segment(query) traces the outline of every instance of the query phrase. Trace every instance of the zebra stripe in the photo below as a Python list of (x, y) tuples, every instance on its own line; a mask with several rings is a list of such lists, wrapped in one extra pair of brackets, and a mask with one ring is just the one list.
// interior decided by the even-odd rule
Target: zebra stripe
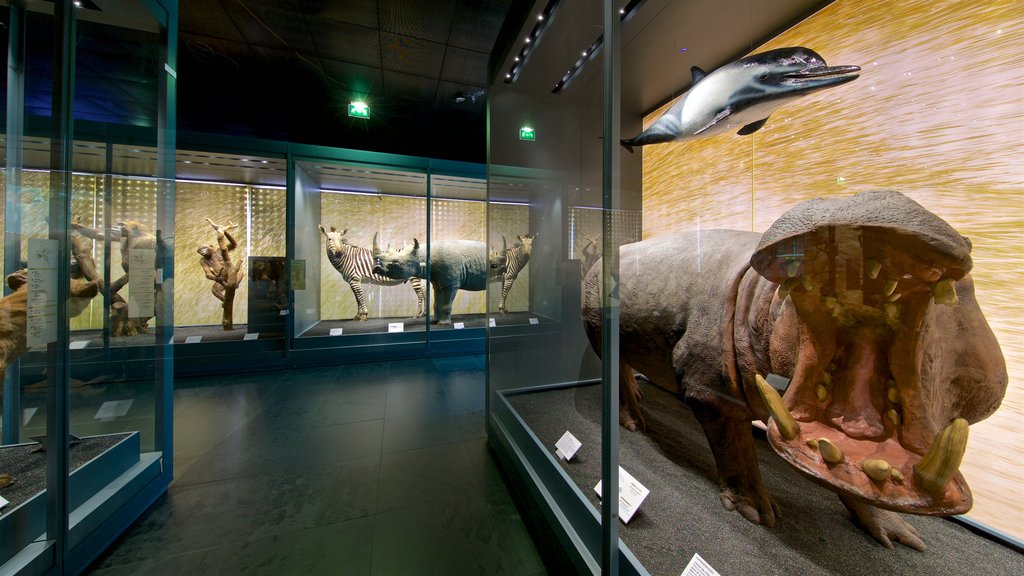
[(338, 233), (333, 230), (329, 233), (321, 228), (326, 237), (326, 250), (328, 259), (332, 265), (341, 275), (344, 281), (348, 283), (355, 297), (358, 307), (355, 319), (366, 320), (368, 315), (362, 283), (386, 286), (394, 286), (410, 282), (417, 297), (417, 318), (424, 314), (425, 293), (423, 279), (413, 278), (409, 280), (395, 280), (373, 273), (374, 261), (371, 249), (354, 246), (344, 241), (342, 237), (345, 231)]
[(527, 265), (532, 251), (532, 244), (537, 235), (536, 233), (532, 235), (519, 236), (520, 243), (504, 251), (506, 266), (505, 274), (496, 274), (493, 280), (503, 280), (501, 297), (499, 305), (499, 311), (503, 313), (507, 313), (506, 304), (507, 297), (511, 290), (514, 282), (518, 275)]

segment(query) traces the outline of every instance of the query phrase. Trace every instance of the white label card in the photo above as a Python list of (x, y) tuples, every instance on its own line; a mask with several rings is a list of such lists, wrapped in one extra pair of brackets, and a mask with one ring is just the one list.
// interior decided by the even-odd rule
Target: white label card
[(76, 350), (83, 349), (87, 347), (89, 342), (88, 340), (78, 340), (76, 341), (71, 341), (68, 347), (72, 350)]
[(556, 454), (563, 459), (567, 461), (571, 460), (582, 445), (578, 439), (567, 430), (556, 443)]
[[(643, 502), (649, 494), (650, 490), (641, 484), (620, 466), (619, 469), (619, 516), (621, 521), (627, 525)], [(601, 488), (603, 483), (600, 480), (594, 489), (600, 498), (602, 494)]]
[(495, 318), (491, 317), (493, 318), (489, 318), (489, 327), (496, 327), (496, 323)]
[(388, 323), (388, 332), (391, 333), (400, 332), (404, 332), (404, 323), (400, 322), (396, 323)]
[(10, 502), (2, 497), (0, 497), (0, 508), (2, 508), (8, 505), (9, 503)]
[(186, 344), (191, 344), (200, 343), (202, 339), (202, 336), (187, 336), (184, 342)]
[(343, 334), (343, 328), (331, 328), (329, 334), (331, 336), (338, 336)]
[(539, 324), (539, 320), (540, 319), (531, 317), (531, 318), (528, 319), (530, 325), (535, 325)]
[(95, 414), (94, 419), (102, 420), (121, 417), (125, 416), (135, 400), (126, 398), (125, 400), (107, 401), (103, 403)]
[(285, 309), (286, 310), (281, 310), (279, 313), (280, 316), (286, 316), (289, 314), (289, 310)]
[(696, 552), (680, 576), (720, 576), (720, 574), (714, 569), (701, 557)]
[(146, 318), (154, 315), (155, 301), (155, 249), (145, 248), (137, 248), (129, 251), (129, 257), (128, 284), (129, 288), (128, 301), (128, 316), (132, 318)]
[(57, 340), (57, 279), (56, 256), (58, 249), (58, 241), (41, 238), (29, 238), (28, 243), (28, 264), (27, 327), (26, 342), (29, 347), (40, 346)]
[(158, 284), (162, 284), (163, 282), (163, 269), (161, 268), (157, 268), (159, 269), (156, 269), (155, 279), (155, 283)]
[(455, 322), (453, 325), (453, 329), (463, 329), (466, 327), (465, 326), (464, 322)]
[(259, 335), (258, 331), (257, 333), (248, 333), (243, 336), (243, 341), (256, 340), (258, 340), (259, 336)]

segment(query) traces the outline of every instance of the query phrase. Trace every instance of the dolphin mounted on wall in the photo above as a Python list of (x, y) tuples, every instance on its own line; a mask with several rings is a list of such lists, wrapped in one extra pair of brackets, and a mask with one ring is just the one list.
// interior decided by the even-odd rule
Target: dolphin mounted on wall
[(676, 141), (682, 141), (734, 131), (740, 135), (749, 135), (763, 127), (771, 113), (784, 104), (816, 91), (850, 82), (859, 76), (860, 67), (851, 65), (839, 66), (828, 66), (822, 57), (812, 50), (801, 46), (777, 49), (752, 55), (728, 64), (708, 74), (696, 66), (691, 69), (693, 84), (684, 96), (664, 113), (646, 130), (634, 138), (622, 140), (621, 144), (632, 154), (634, 147)]

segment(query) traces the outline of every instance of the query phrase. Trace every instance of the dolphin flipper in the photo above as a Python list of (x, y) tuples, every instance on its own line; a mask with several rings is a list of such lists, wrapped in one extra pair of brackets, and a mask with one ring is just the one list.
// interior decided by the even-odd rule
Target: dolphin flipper
[(737, 133), (739, 135), (748, 135), (753, 133), (757, 131), (763, 127), (767, 123), (768, 118), (766, 118), (753, 122), (742, 127)]
[(695, 132), (694, 131), (694, 135), (698, 135), (710, 129), (714, 126), (719, 122), (729, 116), (732, 112), (731, 108), (727, 107), (719, 112), (708, 124), (704, 126), (700, 129)]
[(692, 80), (692, 85), (695, 85), (705, 77), (708, 75), (704, 70), (697, 66), (693, 66), (690, 70), (691, 70)]
[(631, 154), (634, 152), (633, 147), (634, 141), (631, 139), (623, 139), (625, 140), (620, 140), (620, 144)]

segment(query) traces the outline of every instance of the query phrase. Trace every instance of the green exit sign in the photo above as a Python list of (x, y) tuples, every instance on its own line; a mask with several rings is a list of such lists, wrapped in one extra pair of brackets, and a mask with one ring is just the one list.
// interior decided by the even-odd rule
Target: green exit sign
[(369, 106), (364, 102), (353, 102), (349, 104), (348, 112), (348, 116), (358, 118), (368, 119), (370, 116)]
[(519, 131), (519, 139), (527, 141), (536, 141), (536, 133), (534, 129), (529, 127), (522, 127)]

